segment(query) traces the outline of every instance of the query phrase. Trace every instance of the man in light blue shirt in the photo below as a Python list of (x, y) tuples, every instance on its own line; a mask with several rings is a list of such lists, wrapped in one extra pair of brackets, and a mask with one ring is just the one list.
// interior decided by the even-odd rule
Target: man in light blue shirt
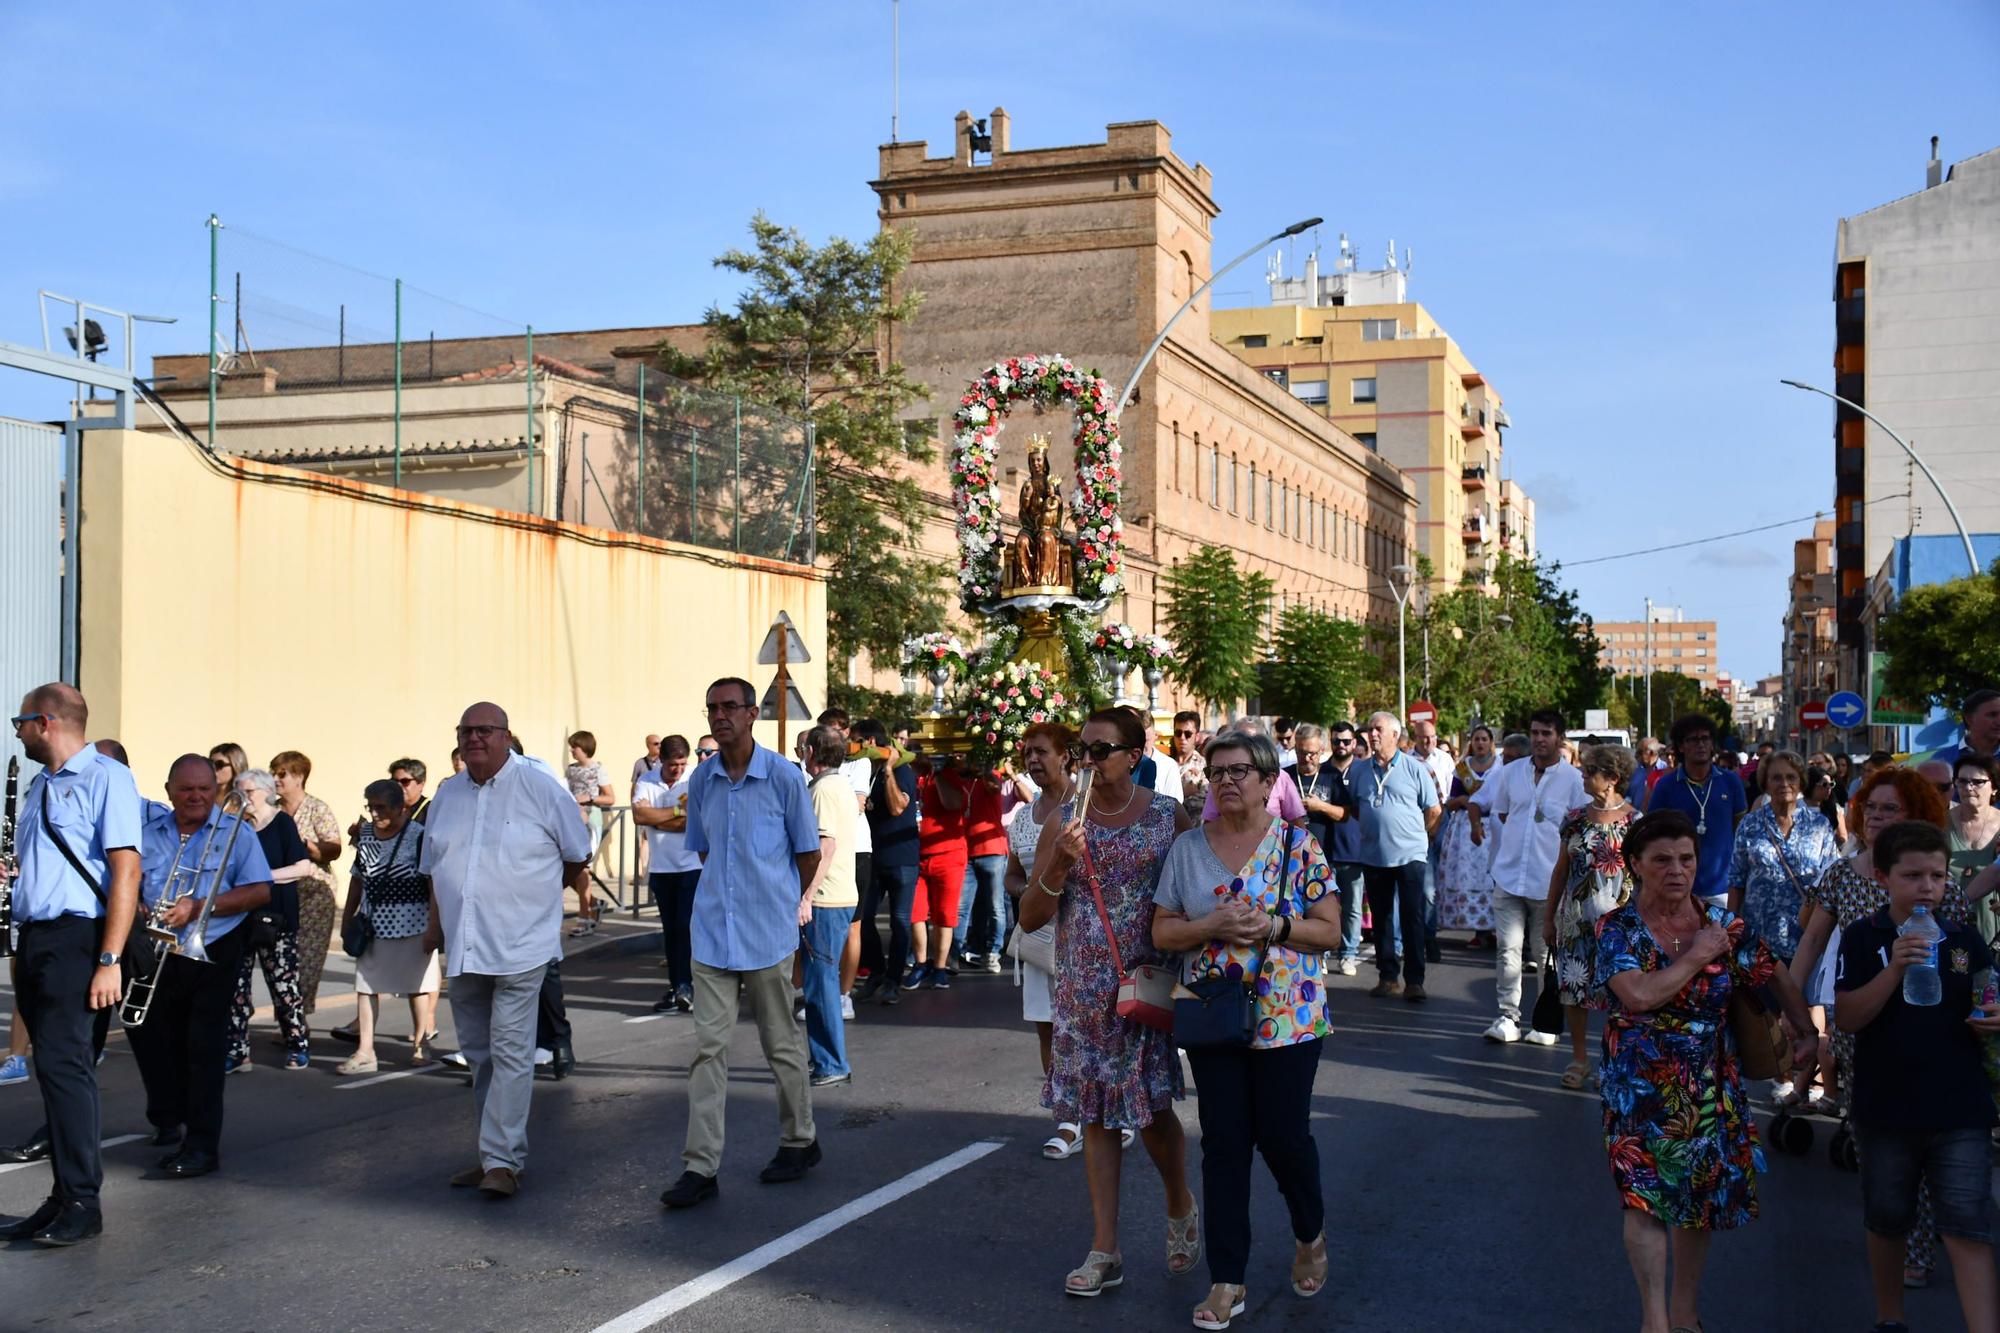
[(759, 1178), (768, 1184), (798, 1180), (821, 1159), (810, 1105), (806, 1043), (793, 1011), (791, 977), (802, 905), (807, 903), (820, 856), (818, 826), (801, 770), (752, 739), (758, 709), (754, 686), (739, 678), (724, 678), (709, 688), (705, 707), (720, 754), (690, 772), (685, 847), (704, 862), (690, 920), (696, 1053), (691, 1066), (684, 1173), (660, 1198), (664, 1206), (685, 1209), (715, 1196), (724, 1140), (728, 1042), (742, 996), (748, 996), (764, 1054), (778, 1085), (781, 1147)]
[(27, 1217), (0, 1219), (0, 1240), (33, 1240), (48, 1247), (72, 1244), (101, 1234), (100, 1114), (93, 1037), (96, 1016), (120, 1002), (120, 956), (135, 916), (139, 876), (140, 804), (130, 771), (102, 756), (84, 740), (88, 709), (82, 694), (66, 684), (52, 683), (28, 692), (12, 723), (27, 758), (42, 765), (17, 809), (15, 839), (18, 867), (11, 884), (13, 917), (20, 930), (13, 977), (18, 1015), (33, 1046), (35, 1071), (43, 1098), (52, 1187), (49, 1197)]
[(160, 1163), (170, 1179), (205, 1175), (218, 1168), (230, 1010), (249, 931), (242, 928), (247, 913), (269, 902), (271, 873), (255, 831), (247, 822), (218, 810), (216, 773), (206, 756), (187, 754), (174, 761), (167, 776), (168, 809), (150, 809), (143, 826), (141, 900), (147, 915), (158, 925), (175, 932), (183, 949), (195, 954), (195, 933), (205, 906), (209, 916), (200, 927), (199, 955), (166, 957), (142, 1022), (126, 1029), (147, 1093), (147, 1115), (162, 1141), (171, 1141), (178, 1127), (186, 1126), (180, 1149)]
[[(1347, 775), (1359, 827), (1360, 857), (1374, 930), (1379, 981), (1369, 994), (1381, 999), (1401, 993), (1413, 1004), (1425, 1001), (1425, 901), (1429, 840), (1442, 816), (1436, 780), (1421, 760), (1400, 751), (1402, 724), (1392, 713), (1378, 712), (1370, 717), (1361, 735), (1372, 755), (1351, 765)], [(1400, 953), (1392, 923), (1399, 911), (1403, 938)], [(1400, 980), (1407, 971), (1407, 987)]]

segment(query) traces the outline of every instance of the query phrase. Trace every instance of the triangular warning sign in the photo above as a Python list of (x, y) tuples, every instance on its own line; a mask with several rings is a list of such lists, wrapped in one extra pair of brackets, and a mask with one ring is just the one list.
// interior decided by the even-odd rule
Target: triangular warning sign
[(787, 614), (781, 610), (769, 631), (756, 659), (759, 665), (775, 665), (780, 661), (779, 652), (780, 638), (782, 634), (787, 664), (808, 662), (813, 660)]
[[(792, 722), (812, 721), (814, 717), (797, 687), (788, 680), (786, 686), (788, 709), (785, 720)], [(773, 681), (764, 693), (760, 708), (760, 720), (769, 721), (777, 720), (776, 704), (777, 682)]]

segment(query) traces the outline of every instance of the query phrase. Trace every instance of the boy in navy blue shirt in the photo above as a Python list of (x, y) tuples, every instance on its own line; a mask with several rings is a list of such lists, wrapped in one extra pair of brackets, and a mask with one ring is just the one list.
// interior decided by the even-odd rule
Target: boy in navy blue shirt
[(1943, 830), (1927, 823), (1906, 820), (1884, 830), (1871, 847), (1875, 877), (1888, 896), (1887, 908), (1843, 931), (1836, 977), (1836, 1025), (1856, 1037), (1851, 1115), (1861, 1159), (1864, 1222), (1877, 1310), (1877, 1333), (1904, 1333), (1902, 1267), (1905, 1237), (1914, 1217), (1919, 1180), (1927, 1180), (1968, 1329), (2000, 1328), (1990, 1234), (1991, 1178), (1989, 1135), (1995, 1115), (1982, 1060), (1982, 1037), (2000, 1032), (2000, 1010), (1989, 1016), (1977, 1006), (1980, 985), (1992, 962), (1988, 950), (1974, 929), (1938, 922), (1945, 936), (1937, 942), (1937, 968), (1944, 995), (1937, 1006), (1910, 1005), (1901, 995), (1905, 975), (1928, 951), (1925, 940), (1897, 933), (1919, 905), (1935, 914), (1950, 880), (1949, 847)]

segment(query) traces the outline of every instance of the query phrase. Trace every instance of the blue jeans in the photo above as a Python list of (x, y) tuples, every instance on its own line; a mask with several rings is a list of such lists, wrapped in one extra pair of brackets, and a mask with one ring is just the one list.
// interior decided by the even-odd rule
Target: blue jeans
[[(883, 865), (878, 862), (872, 868), (870, 883), (862, 886), (859, 918), (863, 926), (861, 963), (875, 975), (890, 981), (900, 981), (908, 962), (911, 940), (911, 918), (918, 875), (917, 865)], [(889, 901), (891, 925), (888, 949), (884, 951), (874, 922), (884, 897)]]
[[(956, 932), (960, 952), (973, 956), (1000, 952), (1006, 942), (1009, 900), (1004, 883), (1006, 856), (996, 854), (969, 857)], [(983, 910), (975, 911), (975, 899), (984, 902)]]
[(1333, 862), (1332, 869), (1342, 910), (1341, 919), (1342, 940), (1337, 959), (1345, 961), (1358, 960), (1361, 941), (1361, 925), (1364, 903), (1363, 867), (1359, 863)]
[(840, 960), (855, 912), (853, 907), (814, 907), (811, 922), (801, 930), (807, 1039), (811, 1073), (815, 1076), (839, 1076), (851, 1073), (845, 1053), (844, 1028), (841, 1011)]

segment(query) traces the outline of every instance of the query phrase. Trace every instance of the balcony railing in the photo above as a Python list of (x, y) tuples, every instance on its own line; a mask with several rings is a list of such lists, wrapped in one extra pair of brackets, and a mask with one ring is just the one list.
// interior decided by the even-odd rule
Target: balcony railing
[(1486, 488), (1488, 471), (1485, 465), (1462, 466), (1462, 486), (1467, 491), (1476, 491)]

